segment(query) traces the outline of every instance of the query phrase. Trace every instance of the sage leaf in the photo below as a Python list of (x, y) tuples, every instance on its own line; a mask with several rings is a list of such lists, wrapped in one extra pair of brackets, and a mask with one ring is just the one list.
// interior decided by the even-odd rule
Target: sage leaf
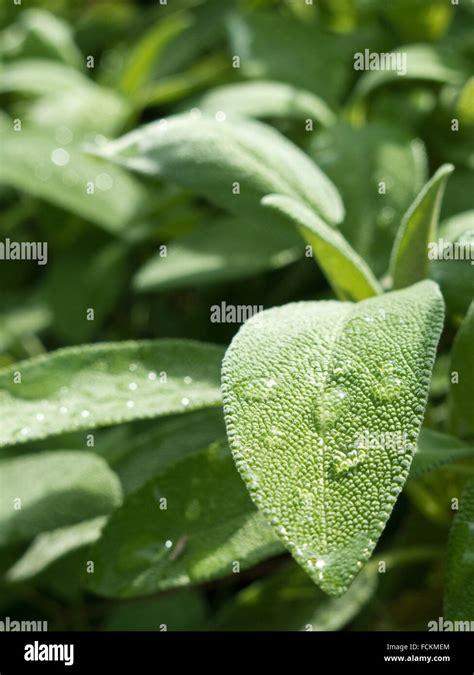
[(102, 459), (91, 453), (71, 451), (59, 451), (48, 453), (38, 453), (0, 461), (0, 545), (25, 540), (39, 533), (109, 513), (121, 503), (121, 490), (119, 480)]
[(447, 179), (454, 169), (454, 165), (446, 164), (440, 168), (423, 188), (404, 216), (393, 247), (390, 266), (394, 289), (411, 285), (429, 276), (429, 244), (435, 239), (437, 232), (442, 198)]
[(176, 339), (136, 342), (107, 343), (62, 349), (50, 354), (15, 364), (0, 371), (0, 412), (3, 420), (0, 438), (0, 446), (40, 439), (56, 434), (117, 424), (133, 420), (160, 416), (220, 405), (221, 399), (219, 384), (220, 368), (223, 351), (220, 347), (192, 341)]
[(213, 202), (236, 215), (254, 217), (262, 197), (269, 193), (280, 193), (298, 198), (314, 209), (330, 223), (342, 221), (344, 211), (340, 196), (332, 183), (306, 154), (274, 129), (257, 121), (245, 119), (219, 122), (209, 116), (196, 117), (192, 112), (174, 116), (141, 127), (97, 150), (99, 154), (142, 173), (171, 181), (205, 196)]
[(280, 195), (268, 195), (262, 199), (262, 205), (275, 210), (285, 216), (296, 226), (298, 230), (311, 247), (313, 254), (337, 296), (342, 300), (351, 300), (356, 301), (365, 299), (381, 293), (381, 287), (364, 261), (337, 230), (329, 226), (311, 210), (303, 204), (294, 199)]
[[(8, 185), (28, 194), (43, 199), (80, 216), (114, 233), (122, 231), (129, 222), (139, 214), (143, 216), (151, 210), (152, 195), (140, 182), (116, 165), (87, 156), (76, 144), (67, 144), (67, 149), (60, 147), (55, 139), (47, 132), (25, 126), (20, 133), (14, 132), (12, 122), (10, 128), (4, 132), (0, 149), (0, 185)], [(93, 193), (87, 194), (87, 186), (93, 186)]]
[(402, 59), (406, 59), (406, 71), (401, 78), (398, 72), (404, 72), (394, 68), (382, 70), (367, 72), (359, 79), (354, 93), (354, 97), (366, 97), (379, 87), (408, 80), (424, 80), (436, 83), (461, 84), (465, 79), (467, 70), (463, 61), (451, 50), (435, 46), (423, 44), (411, 44), (402, 46), (391, 52), (396, 55), (400, 54)]
[[(406, 479), (422, 421), (437, 344), (443, 324), (443, 301), (437, 285), (427, 280), (409, 288), (353, 304), (334, 301), (294, 303), (259, 313), (242, 326), (225, 354), (222, 370), (222, 385), (227, 431), (234, 459), (254, 501), (286, 547), (322, 589), (333, 596), (344, 592), (373, 550)], [(387, 434), (403, 435), (386, 443)]]
[(95, 572), (88, 581), (88, 588), (102, 596), (128, 597), (153, 593), (159, 590), (197, 583), (232, 574), (235, 562), (241, 570), (281, 551), (281, 546), (259, 512), (255, 510), (246, 490), (235, 471), (232, 459), (225, 444), (213, 444), (208, 448), (196, 453), (169, 467), (127, 498), (122, 508), (117, 510), (104, 529), (103, 535), (90, 553), (95, 565)]
[(459, 510), (454, 517), (450, 532), (448, 545), (446, 582), (444, 604), (444, 615), (446, 620), (455, 621), (472, 621), (474, 614), (474, 481), (470, 480), (466, 485), (459, 504)]
[(474, 459), (474, 448), (468, 446), (455, 437), (428, 429), (422, 429), (421, 431), (408, 478), (412, 480), (421, 476), (448, 463), (463, 459), (469, 458)]
[(241, 82), (214, 88), (197, 101), (197, 107), (209, 114), (215, 114), (222, 111), (226, 114), (260, 118), (269, 118), (284, 117), (307, 120), (308, 118), (323, 126), (329, 126), (336, 121), (336, 116), (322, 99), (312, 93), (281, 82), (259, 80), (248, 82)]
[(106, 517), (100, 516), (91, 520), (85, 520), (77, 524), (42, 533), (37, 536), (26, 551), (8, 571), (6, 575), (8, 581), (19, 582), (33, 577), (42, 572), (52, 564), (71, 552), (92, 544), (99, 538), (106, 521)]
[(207, 226), (198, 228), (189, 234), (172, 240), (168, 246), (166, 257), (157, 255), (148, 260), (135, 276), (134, 281), (135, 288), (140, 291), (151, 291), (196, 286), (243, 278), (271, 269), (279, 268), (296, 260), (302, 253), (302, 245), (299, 237), (287, 225), (260, 218), (255, 220), (235, 216), (220, 219)]
[[(314, 134), (310, 142), (309, 154), (334, 183), (344, 198), (347, 215), (340, 228), (342, 234), (378, 277), (386, 273), (394, 238), (401, 219), (427, 179), (426, 152), (420, 140), (414, 140), (403, 128), (376, 120), (361, 127), (354, 127), (342, 122)], [(348, 167), (358, 167), (349, 171)]]
[(474, 340), (474, 301), (472, 301), (468, 311), (454, 341), (451, 356), (451, 395), (456, 407), (456, 413), (462, 420), (469, 430), (474, 431), (474, 423), (472, 411), (472, 404), (474, 400), (474, 352), (473, 348)]

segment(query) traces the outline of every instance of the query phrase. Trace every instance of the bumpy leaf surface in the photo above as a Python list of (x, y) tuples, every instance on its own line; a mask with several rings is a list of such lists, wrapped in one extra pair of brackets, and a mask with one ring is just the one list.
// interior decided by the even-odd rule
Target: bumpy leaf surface
[(443, 303), (438, 287), (428, 280), (405, 290), (366, 300), (357, 304), (334, 302), (303, 302), (272, 309), (256, 315), (242, 327), (229, 348), (223, 361), (222, 380), (226, 424), (234, 459), (252, 497), (287, 548), (325, 592), (336, 595), (345, 591), (365, 560), (369, 558), (407, 477), (423, 416), (431, 372), (443, 320)]

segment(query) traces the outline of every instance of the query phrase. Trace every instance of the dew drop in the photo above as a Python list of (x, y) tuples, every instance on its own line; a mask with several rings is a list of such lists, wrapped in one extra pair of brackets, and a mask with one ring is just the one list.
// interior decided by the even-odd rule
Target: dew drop
[(58, 166), (64, 166), (68, 164), (70, 160), (70, 154), (63, 148), (57, 148), (52, 151), (51, 155), (51, 159), (54, 164)]
[(43, 413), (39, 413), (36, 415), (36, 419), (39, 421), (43, 421), (45, 417)]
[(188, 398), (184, 397), (181, 400), (181, 404), (185, 407), (187, 407), (189, 405), (190, 401)]
[(156, 372), (150, 371), (148, 374), (148, 380), (153, 381), (155, 381), (157, 379), (157, 375)]
[(128, 388), (132, 391), (133, 391), (137, 390), (138, 386), (137, 383), (133, 382), (130, 382), (128, 386)]
[(86, 418), (88, 418), (90, 416), (90, 412), (88, 410), (84, 409), (81, 413), (81, 417)]
[(188, 376), (185, 376), (184, 379), (184, 383), (187, 384), (191, 384), (193, 381), (192, 377)]
[(127, 408), (131, 409), (135, 407), (135, 402), (131, 400), (128, 400), (126, 403)]

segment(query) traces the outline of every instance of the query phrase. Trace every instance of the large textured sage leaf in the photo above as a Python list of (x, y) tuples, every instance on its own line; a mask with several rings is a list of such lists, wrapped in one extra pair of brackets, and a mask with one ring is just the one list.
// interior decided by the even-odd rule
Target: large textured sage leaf
[(0, 413), (2, 420), (0, 446), (23, 442), (69, 431), (100, 427), (137, 419), (147, 418), (220, 405), (219, 375), (223, 349), (217, 346), (192, 341), (178, 340), (109, 343), (62, 349), (48, 355), (15, 364), (0, 371)]
[(42, 95), (62, 90), (81, 90), (85, 87), (95, 85), (84, 74), (62, 63), (44, 59), (26, 59), (4, 64), (0, 68), (0, 93), (19, 92), (34, 95)]
[(323, 126), (328, 126), (334, 123), (336, 119), (334, 114), (322, 99), (303, 89), (297, 88), (285, 83), (260, 80), (252, 82), (241, 82), (215, 88), (206, 93), (196, 104), (200, 109), (208, 113), (215, 114), (220, 111), (230, 115), (237, 115), (261, 118), (267, 118), (284, 117), (300, 119), (310, 119)]
[(418, 443), (410, 470), (409, 479), (412, 480), (446, 464), (459, 460), (469, 458), (474, 460), (474, 448), (466, 445), (456, 437), (445, 434), (428, 429), (422, 429), (419, 438)]
[(225, 605), (211, 624), (212, 630), (227, 631), (327, 631), (338, 630), (354, 618), (373, 595), (377, 586), (377, 572), (373, 569), (364, 569), (344, 596), (340, 598), (330, 598), (316, 587), (300, 567), (293, 565), (265, 579), (254, 582), (238, 593), (229, 603)]
[(229, 576), (281, 551), (282, 547), (260, 513), (256, 511), (243, 484), (237, 474), (226, 444), (215, 444), (169, 467), (125, 500), (123, 507), (117, 510), (104, 529), (103, 535), (90, 554), (95, 566), (94, 574), (89, 576), (88, 587), (100, 595), (123, 597), (148, 594), (163, 589), (202, 582), (221, 576)]
[(269, 193), (280, 193), (298, 198), (315, 209), (329, 222), (340, 222), (344, 213), (340, 196), (331, 182), (307, 155), (273, 128), (259, 122), (246, 119), (217, 121), (209, 116), (196, 117), (191, 112), (151, 123), (129, 133), (99, 150), (100, 154), (138, 171), (175, 182), (205, 196), (220, 206), (239, 215), (245, 214), (254, 217), (261, 198)]
[(198, 228), (189, 234), (175, 239), (169, 244), (166, 257), (156, 256), (151, 258), (137, 273), (134, 279), (134, 286), (141, 291), (195, 286), (248, 277), (267, 270), (281, 267), (292, 262), (302, 254), (303, 245), (297, 234), (284, 223), (272, 222), (270, 218), (264, 219), (260, 215), (258, 219), (231, 217), (223, 218), (207, 226)]
[(21, 191), (52, 203), (95, 223), (110, 231), (116, 232), (122, 230), (132, 219), (146, 216), (150, 210), (152, 201), (151, 193), (136, 179), (118, 166), (85, 155), (76, 144), (70, 144), (63, 148), (50, 133), (39, 129), (25, 127), (20, 131), (14, 131), (12, 122), (9, 130), (5, 129), (0, 146), (0, 184), (9, 185)]
[(431, 179), (423, 188), (405, 215), (401, 224), (393, 247), (390, 267), (394, 288), (399, 288), (411, 285), (429, 276), (430, 267), (428, 253), (429, 243), (435, 240), (437, 232), (442, 198), (447, 179), (454, 169), (454, 165), (446, 164), (441, 166)]
[(340, 299), (358, 301), (381, 293), (381, 288), (373, 274), (364, 261), (337, 230), (329, 226), (323, 221), (310, 209), (300, 202), (292, 198), (279, 195), (269, 195), (262, 200), (262, 205), (273, 209), (285, 216), (293, 223), (304, 238), (312, 248), (313, 255), (326, 276), (335, 293)]
[(260, 313), (244, 324), (227, 350), (222, 369), (222, 383), (227, 431), (235, 461), (253, 499), (286, 547), (322, 589), (335, 596), (345, 591), (365, 560), (369, 558), (406, 479), (422, 421), (436, 348), (443, 322), (443, 301), (437, 285), (428, 280), (412, 287), (353, 304), (337, 302), (299, 302)]
[(448, 548), (444, 609), (445, 619), (453, 621), (472, 621), (474, 616), (474, 481), (470, 480), (466, 485), (459, 504), (459, 511), (454, 517), (450, 532)]
[[(357, 252), (370, 266), (377, 276), (385, 274), (394, 238), (404, 213), (426, 181), (426, 158), (422, 142), (414, 140), (402, 129), (391, 124), (373, 121), (361, 127), (352, 127), (345, 123), (339, 123), (314, 135), (311, 141), (310, 154), (335, 184), (343, 196), (347, 214), (345, 220), (341, 225), (341, 232)], [(349, 167), (358, 167), (350, 171)]]
[(92, 453), (69, 451), (54, 452), (28, 455), (0, 461), (0, 545), (29, 538), (39, 533), (100, 515), (107, 514), (121, 503), (121, 490), (119, 480), (103, 460)]
[(465, 425), (472, 431), (474, 431), (473, 409), (474, 393), (474, 301), (473, 300), (455, 339), (452, 350), (451, 372), (457, 374), (457, 379), (452, 379), (451, 390), (452, 397), (456, 407), (456, 412), (462, 420)]
[(74, 525), (57, 529), (39, 534), (19, 560), (8, 570), (7, 577), (8, 581), (16, 582), (31, 578), (42, 572), (53, 563), (70, 553), (93, 543), (99, 538), (106, 521), (105, 515), (89, 520), (85, 520)]

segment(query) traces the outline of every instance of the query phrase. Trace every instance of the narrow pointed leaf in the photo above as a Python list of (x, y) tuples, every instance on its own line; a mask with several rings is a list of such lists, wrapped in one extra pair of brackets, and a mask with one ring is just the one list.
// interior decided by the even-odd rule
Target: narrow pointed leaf
[(306, 154), (274, 129), (262, 123), (245, 119), (219, 122), (206, 115), (196, 119), (192, 114), (182, 114), (149, 124), (129, 133), (100, 150), (100, 154), (140, 172), (175, 182), (205, 196), (220, 206), (239, 215), (246, 214), (254, 217), (261, 198), (266, 194), (276, 192), (296, 197), (311, 206), (330, 222), (341, 222), (344, 212), (339, 194), (332, 183)]
[(231, 575), (236, 561), (242, 570), (281, 551), (282, 547), (260, 513), (256, 510), (236, 472), (229, 452), (225, 444), (215, 444), (169, 467), (125, 500), (123, 507), (116, 511), (91, 553), (91, 558), (95, 564), (95, 571), (88, 581), (89, 589), (101, 595), (120, 597), (128, 597), (147, 594), (163, 589), (203, 582), (218, 577)]
[(456, 411), (466, 426), (474, 432), (473, 406), (474, 394), (474, 300), (470, 306), (462, 324), (455, 339), (452, 350), (451, 372), (457, 376), (454, 380), (452, 378), (451, 391), (452, 397), (456, 407)]
[(69, 451), (59, 451), (25, 456), (0, 461), (0, 545), (27, 539), (42, 532), (108, 513), (121, 504), (121, 490), (119, 480), (103, 460), (92, 453)]
[(342, 300), (351, 300), (356, 301), (365, 299), (381, 293), (381, 287), (364, 261), (337, 230), (329, 226), (310, 209), (294, 199), (280, 195), (269, 195), (262, 200), (263, 205), (277, 211), (288, 218), (297, 228), (304, 238), (312, 248), (314, 257), (326, 276), (336, 295)]
[(410, 288), (353, 304), (336, 302), (300, 302), (262, 312), (243, 325), (230, 346), (223, 361), (222, 382), (227, 431), (236, 464), (254, 500), (290, 552), (324, 591), (336, 595), (344, 592), (376, 544), (407, 477), (424, 412), (431, 372), (443, 321), (443, 301), (437, 285), (428, 280)]
[(454, 517), (449, 536), (444, 607), (445, 619), (451, 621), (472, 621), (474, 616), (474, 481), (470, 480), (466, 485), (459, 504), (459, 511)]
[(220, 405), (219, 377), (223, 349), (217, 346), (186, 340), (159, 340), (154, 341), (109, 343), (62, 349), (45, 356), (18, 363), (0, 371), (0, 413), (2, 420), (0, 446), (40, 439), (56, 434), (117, 424), (137, 419), (149, 418)]
[(394, 289), (411, 285), (429, 276), (429, 264), (428, 249), (429, 243), (435, 239), (438, 226), (441, 203), (447, 179), (454, 169), (453, 165), (445, 164), (440, 168), (423, 188), (404, 216), (393, 247), (390, 266)]

